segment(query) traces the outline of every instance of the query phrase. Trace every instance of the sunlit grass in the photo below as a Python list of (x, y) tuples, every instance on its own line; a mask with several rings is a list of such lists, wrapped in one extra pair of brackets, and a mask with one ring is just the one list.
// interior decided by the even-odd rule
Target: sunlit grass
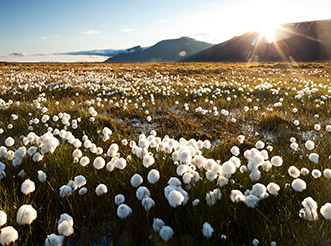
[[(168, 244), (194, 245), (209, 244), (250, 245), (255, 237), (264, 246), (276, 241), (278, 245), (328, 245), (330, 241), (330, 221), (324, 219), (320, 213), (317, 221), (308, 221), (299, 217), (302, 200), (310, 195), (321, 206), (331, 201), (330, 180), (323, 176), (315, 180), (311, 175), (302, 176), (308, 187), (302, 192), (296, 192), (290, 186), (293, 179), (288, 173), (288, 168), (293, 165), (300, 169), (304, 166), (310, 170), (330, 168), (330, 133), (325, 129), (330, 123), (330, 63), (301, 63), (292, 70), (281, 64), (219, 64), (215, 63), (197, 64), (134, 64), (1, 64), (0, 80), (3, 87), (0, 98), (6, 102), (1, 110), (0, 127), (5, 131), (0, 136), (0, 145), (4, 145), (5, 140), (9, 135), (15, 139), (15, 146), (7, 148), (14, 151), (23, 145), (21, 136), (27, 136), (29, 125), (38, 136), (45, 133), (49, 127), (68, 130), (80, 141), (85, 134), (97, 146), (103, 148), (103, 154), (98, 155), (81, 146), (82, 154), (92, 161), (85, 167), (75, 163), (72, 154), (75, 147), (57, 136), (60, 142), (54, 153), (46, 153), (42, 161), (35, 163), (30, 156), (24, 158), (20, 166), (13, 167), (12, 162), (1, 156), (0, 161), (6, 164), (6, 177), (0, 181), (0, 209), (6, 212), (8, 220), (5, 226), (12, 225), (19, 233), (16, 245), (30, 245), (43, 244), (48, 234), (57, 233), (57, 221), (62, 213), (69, 213), (74, 218), (74, 234), (65, 240), (70, 245), (103, 244), (163, 244), (162, 238), (152, 230), (153, 218), (160, 218), (175, 231)], [(231, 190), (235, 189), (244, 192), (255, 184), (247, 173), (241, 173), (238, 169), (232, 176), (228, 185), (219, 187), (216, 181), (207, 181), (205, 171), (197, 169), (201, 179), (188, 187), (182, 183), (190, 198), (186, 206), (170, 207), (163, 191), (170, 177), (179, 177), (171, 155), (151, 148), (147, 150), (154, 156), (155, 164), (150, 168), (145, 168), (129, 146), (120, 144), (123, 139), (138, 141), (140, 133), (147, 135), (154, 129), (161, 138), (168, 136), (177, 140), (181, 138), (211, 141), (212, 148), (202, 150), (202, 155), (207, 158), (217, 160), (222, 164), (232, 157), (230, 150), (235, 145), (239, 147), (241, 164), (246, 166), (248, 161), (243, 154), (245, 150), (253, 148), (258, 139), (273, 147), (268, 156), (280, 155), (285, 163), (280, 167), (274, 167), (268, 172), (263, 172), (258, 182), (266, 185), (271, 182), (277, 183), (281, 188), (277, 197), (271, 195), (266, 199), (261, 200), (255, 208), (249, 208), (243, 202), (233, 203), (230, 198)], [(104, 155), (112, 143), (118, 143), (120, 156), (127, 159), (127, 166), (124, 170), (114, 169), (111, 173), (104, 168), (100, 170), (93, 169), (93, 160), (98, 156), (103, 156), (107, 163), (112, 159)], [(155, 205), (147, 213), (136, 196), (136, 189), (130, 185), (130, 179), (136, 172), (144, 178), (143, 185), (150, 190)], [(58, 189), (78, 175), (83, 175), (87, 181), (87, 193), (81, 197), (76, 189), (69, 197), (61, 198)], [(19, 226), (16, 221), (17, 209), (24, 204), (30, 204), (38, 211), (38, 218), (30, 225)], [(133, 213), (123, 221), (117, 217), (114, 197), (118, 194), (123, 194)], [(53, 122), (52, 117), (62, 112), (70, 113), (71, 121), (80, 118), (77, 129), (62, 124), (61, 120)], [(206, 204), (206, 193), (220, 187), (222, 197), (212, 207)], [(27, 177), (36, 184), (36, 190), (25, 196), (20, 190), (21, 185)], [(151, 168), (160, 171), (160, 179), (154, 186), (148, 183), (147, 176)], [(215, 229), (211, 238), (205, 239), (202, 233), (202, 225), (207, 222)], [(95, 188), (101, 183), (107, 186), (108, 192), (100, 197), (95, 194)], [(51, 118), (47, 123), (29, 124), (35, 118), (41, 119), (43, 114), (48, 114)], [(101, 133), (105, 126), (113, 131), (108, 141), (103, 141)], [(308, 139), (314, 140), (316, 148), (310, 152), (303, 146)], [(37, 170), (42, 170), (48, 175), (45, 183), (38, 182)], [(296, 152), (290, 149), (290, 137), (295, 137), (300, 149)], [(314, 151), (319, 154), (319, 163), (312, 163), (307, 156)], [(92, 105), (98, 113), (93, 122), (88, 110)], [(241, 133), (247, 138), (240, 144), (237, 138)], [(27, 176), (22, 178), (17, 175), (23, 168)], [(51, 90), (49, 83), (57, 83), (59, 87)], [(321, 131), (313, 130), (316, 123), (321, 124)], [(198, 206), (191, 206), (194, 199), (200, 199)], [(12, 114), (19, 115), (17, 120), (12, 120)], [(35, 107), (38, 97), (41, 108)], [(49, 110), (45, 113), (40, 112), (43, 107)], [(299, 120), (299, 126), (294, 125), (294, 120)], [(8, 123), (13, 124), (13, 129), (8, 129)], [(151, 122), (147, 122), (147, 116), (151, 116)], [(5, 106), (10, 99), (13, 103)], [(300, 98), (295, 98), (301, 90)]]

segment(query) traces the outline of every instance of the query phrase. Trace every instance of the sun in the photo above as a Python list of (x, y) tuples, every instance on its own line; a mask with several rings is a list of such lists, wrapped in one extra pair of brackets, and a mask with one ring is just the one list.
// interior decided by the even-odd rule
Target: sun
[(259, 34), (260, 38), (266, 38), (266, 39), (268, 43), (272, 43), (272, 42), (276, 41), (276, 37), (275, 36), (277, 29), (279, 29), (279, 27), (278, 25), (270, 24), (262, 24), (258, 29)]

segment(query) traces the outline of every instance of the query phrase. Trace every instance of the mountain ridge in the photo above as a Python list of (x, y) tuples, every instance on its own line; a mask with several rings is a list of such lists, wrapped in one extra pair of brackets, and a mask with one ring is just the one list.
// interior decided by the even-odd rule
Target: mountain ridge
[(194, 54), (205, 49), (213, 46), (213, 44), (196, 40), (192, 38), (188, 37), (182, 37), (177, 39), (169, 39), (160, 41), (154, 45), (143, 50), (139, 50), (135, 52), (129, 53), (122, 53), (118, 55), (111, 57), (104, 62), (174, 62), (179, 60), (185, 56)]
[(276, 41), (269, 43), (265, 37), (261, 37), (258, 32), (249, 32), (235, 37), (222, 43), (213, 46), (205, 50), (184, 58), (179, 61), (184, 62), (238, 62), (259, 61), (263, 62), (282, 61), (312, 61), (331, 60), (331, 20), (323, 20), (317, 21), (303, 22), (284, 24), (275, 32)]
[(91, 50), (79, 51), (65, 52), (59, 53), (55, 53), (55, 55), (87, 55), (106, 56), (111, 57), (124, 53), (132, 53), (133, 51), (142, 50), (149, 48), (150, 47), (142, 47), (139, 45), (133, 47), (125, 49), (101, 49)]

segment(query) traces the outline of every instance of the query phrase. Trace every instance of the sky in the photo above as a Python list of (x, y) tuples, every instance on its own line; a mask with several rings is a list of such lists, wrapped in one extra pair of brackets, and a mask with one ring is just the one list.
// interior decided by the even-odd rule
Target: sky
[(102, 49), (124, 49), (139, 45), (143, 47), (150, 46), (162, 40), (187, 36), (215, 44), (222, 42), (248, 31), (271, 28), (278, 24), (293, 22), (327, 19), (331, 19), (331, 0), (161, 0), (124, 0), (120, 1), (106, 0), (0, 0), (0, 14), (1, 18), (0, 33), (0, 61), (97, 61), (105, 60), (105, 57), (93, 56), (77, 56), (59, 55), (55, 53)]

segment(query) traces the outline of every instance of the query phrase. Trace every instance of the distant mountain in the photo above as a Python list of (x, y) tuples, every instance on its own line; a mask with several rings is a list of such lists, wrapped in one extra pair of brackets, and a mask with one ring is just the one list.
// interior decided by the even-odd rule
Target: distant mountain
[(63, 53), (56, 53), (56, 55), (91, 55), (104, 56), (111, 57), (116, 56), (123, 53), (131, 53), (141, 51), (149, 47), (143, 48), (140, 46), (136, 46), (128, 49), (121, 49), (117, 50), (113, 49), (93, 50), (85, 51), (67, 52)]
[(325, 20), (321, 21), (318, 21), (284, 24), (275, 33), (275, 41), (269, 44), (266, 38), (262, 36), (257, 32), (250, 32), (236, 37), (195, 54), (182, 59), (183, 62), (217, 62), (224, 61), (235, 62), (258, 61), (289, 61), (287, 60), (303, 61), (331, 60), (331, 20)]
[(68, 52), (60, 53), (56, 53), (56, 55), (89, 55), (106, 56), (113, 56), (126, 52), (126, 50), (122, 49), (118, 50), (110, 49), (105, 49), (103, 50), (96, 50), (82, 51)]
[(194, 39), (187, 37), (181, 37), (183, 38), (166, 40), (161, 41), (154, 45), (145, 49), (141, 49), (137, 48), (131, 52), (122, 53), (114, 56), (106, 60), (106, 62), (172, 62), (177, 61), (186, 56), (189, 56), (206, 49), (213, 45), (205, 42), (198, 41)]

